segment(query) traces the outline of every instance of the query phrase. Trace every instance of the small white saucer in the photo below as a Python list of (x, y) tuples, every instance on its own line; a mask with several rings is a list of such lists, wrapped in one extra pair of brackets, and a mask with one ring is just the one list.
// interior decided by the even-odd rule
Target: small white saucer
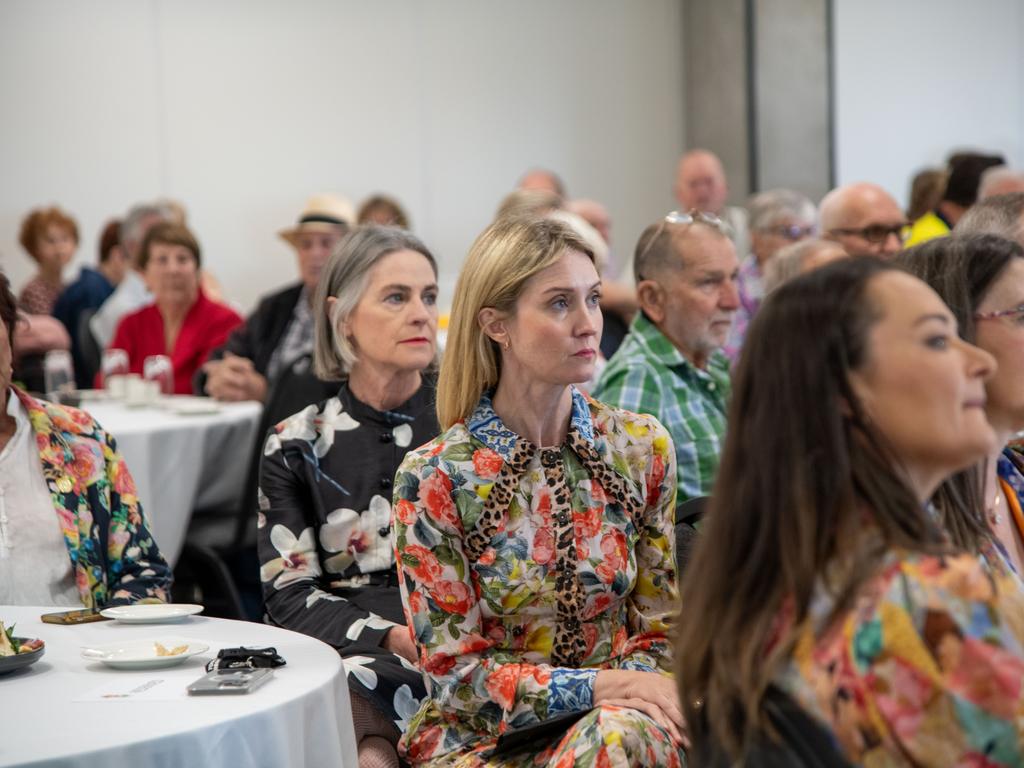
[(217, 414), (222, 410), (220, 404), (212, 398), (187, 395), (173, 395), (161, 397), (160, 404), (172, 413), (180, 415), (202, 415)]
[(200, 613), (204, 610), (203, 606), (196, 604), (135, 604), (108, 608), (99, 611), (102, 616), (124, 623), (142, 624), (149, 623), (169, 623), (181, 621), (189, 616)]
[[(206, 652), (210, 647), (206, 644), (186, 639), (171, 637), (158, 637), (145, 640), (130, 640), (94, 646), (85, 646), (81, 648), (81, 657), (91, 661), (98, 661), (117, 669), (150, 669), (176, 665), (193, 656)], [(157, 645), (158, 643), (169, 651), (185, 645), (185, 650), (174, 655), (159, 655)]]

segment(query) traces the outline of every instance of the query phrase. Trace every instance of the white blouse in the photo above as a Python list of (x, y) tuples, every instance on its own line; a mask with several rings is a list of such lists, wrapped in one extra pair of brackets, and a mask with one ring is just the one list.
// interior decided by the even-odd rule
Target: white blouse
[(27, 412), (14, 392), (9, 389), (7, 413), (15, 419), (16, 427), (14, 435), (0, 453), (0, 605), (82, 606), (75, 580), (70, 557), (57, 514), (44, 477), (34, 435)]

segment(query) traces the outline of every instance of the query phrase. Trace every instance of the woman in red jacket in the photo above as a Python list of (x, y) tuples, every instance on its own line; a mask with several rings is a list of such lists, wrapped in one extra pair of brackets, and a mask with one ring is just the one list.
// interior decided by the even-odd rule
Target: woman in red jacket
[(224, 343), (232, 330), (243, 321), (233, 309), (207, 299), (200, 287), (200, 248), (195, 238), (187, 228), (175, 223), (162, 223), (151, 228), (143, 242), (140, 254), (140, 267), (154, 298), (154, 303), (124, 317), (120, 323), (110, 347), (127, 350), (131, 372), (142, 373), (145, 359), (153, 355), (165, 355), (171, 358), (174, 371), (174, 393), (190, 395), (192, 377), (212, 350)]

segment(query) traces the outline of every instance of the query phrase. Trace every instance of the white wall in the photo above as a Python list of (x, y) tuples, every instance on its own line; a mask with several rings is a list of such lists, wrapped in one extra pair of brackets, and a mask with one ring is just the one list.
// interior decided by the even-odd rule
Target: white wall
[(834, 0), (834, 26), (837, 183), (870, 180), (879, 183), (905, 204), (912, 175), (924, 166), (943, 166), (952, 149), (975, 148), (1002, 152), (1010, 164), (1024, 169), (1024, 17), (1022, 0)]
[(396, 195), (410, 211), (414, 229), (441, 259), (444, 304), (469, 245), (523, 170), (537, 164), (560, 171), (572, 195), (596, 197), (609, 205), (614, 221), (613, 249), (627, 258), (642, 228), (666, 209), (676, 157), (684, 145), (681, 10), (678, 0), (560, 0), (556, 4), (539, 0), (374, 0), (216, 0), (0, 0), (0, 263), (18, 287), (34, 269), (16, 243), (19, 220), (31, 207), (58, 202), (78, 219), (82, 234), (78, 263), (94, 262), (98, 232), (106, 218), (121, 214), (135, 201), (167, 196), (184, 201), (208, 265), (242, 306), (295, 276), (292, 253), (274, 234), (293, 222), (308, 194), (334, 190), (357, 200), (377, 190)]

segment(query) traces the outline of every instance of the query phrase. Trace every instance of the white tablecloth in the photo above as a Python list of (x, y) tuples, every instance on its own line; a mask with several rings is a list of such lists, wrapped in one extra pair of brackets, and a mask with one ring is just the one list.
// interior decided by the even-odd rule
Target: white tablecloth
[(129, 408), (118, 402), (87, 402), (82, 405), (116, 441), (134, 479), (155, 540), (166, 560), (173, 566), (179, 555), (193, 510), (197, 508), (233, 508), (241, 498), (247, 476), (252, 447), (262, 408), (258, 402), (224, 403), (216, 414), (182, 415), (154, 407)]
[[(111, 622), (65, 626), (40, 623), (40, 614), (58, 609), (0, 606), (0, 621), (17, 624), (16, 636), (42, 638), (46, 644), (45, 655), (31, 667), (0, 676), (0, 766), (74, 766), (78, 768), (107, 768), (111, 766), (195, 766), (237, 768), (244, 766), (353, 767), (358, 766), (347, 683), (340, 658), (333, 648), (307, 636), (259, 624), (195, 617), (176, 624), (127, 625)], [(204, 665), (221, 647), (274, 646), (288, 664), (275, 670), (272, 680), (247, 695), (187, 696), (186, 686), (205, 674)], [(188, 659), (180, 666), (154, 670), (118, 671), (80, 657), (80, 646), (154, 637), (180, 637), (209, 644), (210, 652)], [(76, 701), (107, 685), (118, 686), (137, 680), (140, 685), (155, 679), (163, 680), (159, 687), (170, 700), (112, 700)]]

